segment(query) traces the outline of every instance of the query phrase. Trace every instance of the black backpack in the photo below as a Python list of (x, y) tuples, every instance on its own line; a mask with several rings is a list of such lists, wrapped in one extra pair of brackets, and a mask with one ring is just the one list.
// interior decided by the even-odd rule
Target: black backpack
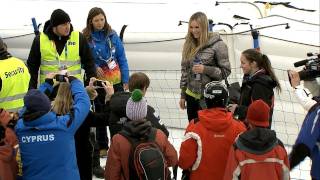
[(129, 157), (129, 176), (131, 180), (168, 180), (170, 177), (170, 173), (164, 156), (159, 146), (155, 141), (156, 133), (157, 130), (155, 128), (151, 128), (149, 135), (143, 139), (134, 138), (130, 136), (127, 132), (123, 130), (118, 133), (122, 135), (128, 139), (132, 146)]

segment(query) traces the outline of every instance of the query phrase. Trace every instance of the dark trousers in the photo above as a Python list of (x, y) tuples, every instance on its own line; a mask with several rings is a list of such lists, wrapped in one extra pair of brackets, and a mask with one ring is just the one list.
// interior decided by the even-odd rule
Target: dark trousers
[(189, 123), (192, 119), (198, 118), (198, 110), (201, 110), (200, 104), (200, 100), (194, 98), (194, 97), (187, 95), (186, 94), (187, 110), (188, 119)]
[(90, 127), (86, 127), (84, 123), (77, 131), (75, 135), (75, 141), (76, 151), (77, 163), (81, 180), (92, 180), (92, 157), (93, 147), (90, 138)]
[(99, 167), (100, 165), (100, 158), (99, 147), (95, 139), (95, 133), (91, 132), (90, 135), (90, 139), (93, 145), (92, 163), (92, 168)]
[[(96, 137), (99, 147), (99, 149), (108, 149), (108, 140), (109, 142), (107, 135), (106, 127), (97, 127), (96, 130)], [(99, 107), (99, 104), (104, 103), (105, 97), (105, 92), (102, 88), (98, 93), (99, 94), (97, 98), (99, 102), (97, 102), (97, 104)], [(113, 85), (113, 87), (115, 92), (122, 92), (124, 91), (122, 83), (121, 83)], [(104, 110), (102, 109), (96, 106), (96, 112), (100, 112)], [(101, 91), (102, 89), (103, 91), (103, 92)]]

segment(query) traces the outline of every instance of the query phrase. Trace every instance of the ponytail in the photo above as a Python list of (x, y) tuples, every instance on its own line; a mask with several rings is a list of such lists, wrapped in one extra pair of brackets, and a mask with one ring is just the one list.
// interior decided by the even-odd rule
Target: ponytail
[(262, 68), (264, 68), (267, 73), (268, 74), (270, 75), (272, 79), (276, 82), (276, 90), (277, 88), (278, 93), (281, 92), (281, 86), (278, 79), (275, 74), (272, 67), (271, 62), (268, 57), (267, 55), (261, 53), (262, 61)]

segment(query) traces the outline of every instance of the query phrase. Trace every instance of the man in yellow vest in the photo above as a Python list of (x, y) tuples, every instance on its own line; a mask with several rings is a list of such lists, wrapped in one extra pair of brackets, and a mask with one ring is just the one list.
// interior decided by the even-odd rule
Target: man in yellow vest
[(30, 75), (28, 69), (22, 60), (11, 56), (7, 51), (6, 46), (0, 36), (0, 107), (10, 112), (16, 112), (24, 106), (23, 98), (27, 92), (30, 79)]
[(61, 9), (57, 9), (52, 12), (50, 20), (45, 23), (43, 32), (38, 36), (35, 37), (28, 58), (27, 63), (31, 76), (29, 87), (29, 89), (37, 88), (38, 80), (38, 73), (40, 68), (40, 83), (44, 82), (46, 74), (52, 72), (57, 73), (66, 72), (70, 75), (77, 77), (78, 79), (82, 79), (81, 72), (82, 67), (85, 70), (86, 80), (88, 80), (92, 77), (96, 76), (96, 69), (89, 45), (85, 37), (79, 31), (74, 31), (71, 22), (69, 15)]

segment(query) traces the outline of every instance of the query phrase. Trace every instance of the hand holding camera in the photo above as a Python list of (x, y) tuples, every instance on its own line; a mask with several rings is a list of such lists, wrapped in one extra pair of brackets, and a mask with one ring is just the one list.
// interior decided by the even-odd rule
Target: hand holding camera
[(55, 76), (55, 80), (59, 82), (68, 82), (68, 76), (66, 75), (56, 74)]
[(91, 87), (95, 89), (103, 88), (105, 90), (106, 94), (106, 100), (109, 100), (110, 98), (114, 93), (113, 84), (108, 81), (103, 81), (95, 78), (95, 77), (91, 77), (89, 83), (89, 87)]
[(46, 75), (46, 79), (52, 79), (52, 80), (54, 79), (58, 82), (68, 82), (68, 77), (70, 77), (66, 74), (51, 73), (49, 73)]
[(288, 78), (290, 83), (293, 88), (296, 88), (299, 84), (300, 86), (300, 79), (299, 72), (297, 72), (293, 70), (289, 70), (287, 71), (288, 75)]

